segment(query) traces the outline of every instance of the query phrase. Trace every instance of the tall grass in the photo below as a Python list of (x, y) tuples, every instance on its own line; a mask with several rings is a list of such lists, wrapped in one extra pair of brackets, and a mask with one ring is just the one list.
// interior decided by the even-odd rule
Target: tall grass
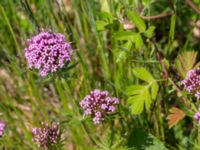
[[(187, 107), (182, 103), (176, 90), (173, 86), (174, 81), (178, 84), (181, 79), (174, 70), (175, 66), (174, 58), (183, 50), (198, 50), (200, 43), (193, 38), (191, 26), (188, 22), (194, 22), (199, 16), (194, 12), (183, 2), (177, 0), (173, 1), (174, 10), (167, 2), (146, 0), (137, 1), (131, 0), (54, 0), (0, 0), (0, 7), (0, 120), (5, 120), (7, 127), (4, 135), (0, 140), (1, 149), (15, 150), (39, 149), (33, 142), (31, 131), (34, 126), (39, 126), (42, 121), (61, 123), (63, 146), (56, 149), (83, 150), (97, 150), (95, 149), (108, 150), (143, 149), (152, 143), (160, 145), (160, 149), (198, 149), (197, 126), (192, 126), (192, 113), (187, 111)], [(26, 46), (26, 40), (39, 32), (43, 28), (52, 30), (64, 34), (67, 40), (71, 42), (74, 52), (73, 59), (65, 69), (61, 71), (44, 78), (40, 77), (38, 71), (28, 69), (26, 61), (24, 57), (24, 49)], [(149, 110), (145, 110), (139, 115), (135, 115), (131, 113), (130, 105), (127, 101), (129, 95), (126, 90), (130, 85), (137, 84), (146, 84), (136, 77), (132, 70), (137, 67), (144, 67), (152, 74), (159, 86), (159, 90), (156, 99), (152, 101), (151, 106)], [(116, 113), (107, 118), (106, 121), (99, 125), (93, 125), (91, 118), (85, 117), (79, 103), (91, 90), (96, 88), (109, 90), (111, 94), (120, 99), (120, 103)], [(130, 21), (132, 19), (128, 16), (128, 12), (140, 12), (141, 15), (146, 16), (154, 15), (165, 12), (169, 12), (173, 15), (153, 21), (150, 19), (145, 21), (147, 30), (151, 25), (156, 28), (150, 37), (146, 36), (137, 26), (129, 30), (124, 29), (122, 25), (126, 24), (126, 19)], [(186, 118), (169, 130), (166, 118), (172, 106), (182, 107), (188, 113)], [(163, 68), (161, 61), (167, 66), (168, 74), (172, 80), (165, 79)], [(128, 36), (131, 31), (134, 31), (134, 39)], [(158, 56), (161, 53), (164, 55), (159, 60)], [(149, 140), (141, 137), (148, 136)], [(185, 91), (182, 96), (187, 97)], [(138, 142), (142, 139), (143, 143)], [(159, 149), (157, 146), (153, 149)]]

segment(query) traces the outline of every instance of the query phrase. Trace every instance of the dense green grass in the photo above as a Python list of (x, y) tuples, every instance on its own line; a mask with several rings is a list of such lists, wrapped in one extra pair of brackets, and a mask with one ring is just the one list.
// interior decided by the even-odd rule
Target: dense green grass
[[(0, 120), (5, 120), (7, 127), (4, 135), (0, 140), (0, 145), (2, 149), (11, 150), (17, 150), (38, 149), (36, 145), (32, 142), (32, 136), (31, 131), (34, 126), (40, 126), (40, 122), (60, 122), (62, 131), (62, 145), (54, 149), (81, 150), (121, 150), (132, 149), (145, 150), (150, 144), (155, 146), (151, 150), (174, 149), (187, 150), (200, 149), (200, 141), (198, 127), (197, 123), (193, 119), (193, 114), (198, 107), (196, 101), (186, 94), (180, 85), (180, 82), (183, 78), (177, 70), (174, 60), (181, 51), (194, 50), (199, 51), (199, 38), (194, 37), (193, 30), (195, 21), (199, 19), (199, 15), (195, 12), (186, 4), (184, 0), (174, 0), (171, 5), (167, 1), (157, 0), (77, 0), (0, 0), (0, 7)], [(59, 32), (65, 35), (67, 40), (72, 43), (74, 51), (73, 59), (66, 68), (56, 73), (44, 78), (40, 77), (38, 71), (28, 69), (26, 61), (24, 57), (24, 48), (26, 48), (26, 40), (39, 32), (40, 28), (51, 29), (55, 32)], [(96, 88), (109, 91), (112, 96), (120, 98), (120, 104), (115, 114), (110, 115), (101, 125), (93, 125), (91, 118), (84, 117), (82, 110), (79, 105), (80, 100), (92, 90)], [(152, 103), (149, 109), (144, 109), (142, 113), (136, 115), (126, 100), (130, 97), (127, 88), (136, 84), (146, 85), (146, 83), (138, 79), (133, 70), (135, 67), (143, 67), (150, 72), (158, 85), (160, 89), (156, 93), (156, 98), (151, 99)], [(166, 118), (169, 113), (169, 109), (174, 106), (181, 108), (186, 113), (186, 117), (176, 125), (169, 129)], [(138, 16), (153, 16), (167, 12), (171, 15), (154, 20), (144, 18), (142, 19)], [(136, 27), (129, 30), (123, 29), (127, 22), (133, 21)], [(193, 106), (191, 110), (182, 100), (184, 97)], [(195, 0), (196, 4), (200, 3), (200, 0)], [(178, 87), (174, 88), (175, 83)]]

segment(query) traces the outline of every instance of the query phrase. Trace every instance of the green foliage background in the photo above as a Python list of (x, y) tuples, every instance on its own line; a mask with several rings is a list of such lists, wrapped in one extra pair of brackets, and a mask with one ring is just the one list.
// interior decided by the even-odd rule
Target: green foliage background
[[(0, 145), (2, 149), (13, 150), (39, 149), (32, 141), (31, 129), (35, 126), (40, 126), (40, 122), (61, 122), (62, 133), (62, 144), (53, 149), (82, 150), (126, 150), (130, 149), (137, 150), (190, 150), (200, 149), (200, 134), (197, 122), (193, 121), (193, 114), (197, 111), (199, 102), (185, 92), (180, 84), (185, 73), (196, 65), (199, 59), (197, 53), (200, 48), (199, 42), (200, 38), (194, 34), (195, 22), (199, 20), (199, 15), (183, 0), (102, 0), (0, 0), (0, 7), (0, 120), (4, 120), (7, 126), (4, 136), (0, 138)], [(68, 66), (62, 70), (45, 78), (40, 77), (37, 71), (28, 69), (24, 54), (27, 39), (38, 33), (41, 28), (48, 29), (64, 34), (67, 40), (71, 42), (75, 52), (72, 60)], [(120, 98), (120, 103), (116, 113), (111, 115), (101, 125), (93, 125), (91, 118), (84, 117), (78, 102), (94, 88), (110, 91), (111, 95)], [(169, 109), (174, 106), (185, 111), (186, 117), (173, 127), (169, 129), (166, 119), (169, 113)], [(144, 16), (155, 16), (164, 13), (171, 14), (158, 19), (145, 18)], [(190, 50), (195, 50), (197, 54), (182, 54)], [(195, 5), (200, 8), (200, 0), (194, 0)], [(183, 97), (191, 106), (189, 107), (182, 101)], [(184, 63), (188, 65), (186, 70), (183, 69)], [(180, 56), (182, 60), (176, 58)]]

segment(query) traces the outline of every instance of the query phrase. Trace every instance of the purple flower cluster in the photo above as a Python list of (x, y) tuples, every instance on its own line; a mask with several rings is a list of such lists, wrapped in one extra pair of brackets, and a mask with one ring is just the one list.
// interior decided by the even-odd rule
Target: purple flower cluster
[(46, 123), (42, 123), (42, 127), (40, 128), (35, 127), (35, 128), (32, 129), (33, 139), (33, 141), (37, 143), (38, 145), (38, 147), (48, 148), (48, 147), (53, 145), (56, 144), (60, 136), (60, 132), (59, 125), (58, 123), (52, 125), (52, 127), (51, 127)]
[(67, 62), (71, 60), (71, 56), (73, 52), (73, 51), (69, 43), (65, 41), (65, 36), (59, 33), (47, 32), (46, 33), (43, 29), (38, 35), (34, 36), (30, 39), (27, 40), (28, 46), (29, 47), (25, 49), (25, 58), (27, 59), (29, 68), (32, 68), (37, 69), (40, 71), (40, 75), (42, 76), (46, 76), (51, 72), (56, 72), (58, 68), (62, 68), (64, 66), (65, 62)]
[(104, 119), (105, 115), (106, 115), (115, 111), (117, 103), (118, 104), (119, 104), (119, 100), (117, 98), (109, 97), (109, 92), (107, 91), (102, 91), (98, 89), (94, 89), (96, 90), (91, 91), (89, 95), (85, 96), (83, 100), (80, 102), (80, 106), (84, 109), (84, 114), (86, 115), (90, 115), (94, 118), (93, 119), (94, 124), (98, 124)]
[(4, 122), (0, 121), (0, 137), (2, 137), (5, 129), (6, 125)]
[(194, 117), (198, 122), (200, 126), (200, 107), (199, 110), (194, 116)]
[(181, 82), (184, 86), (188, 92), (194, 93), (197, 98), (200, 98), (200, 67), (199, 69), (195, 69), (191, 70), (187, 73), (187, 75), (186, 79), (185, 79)]

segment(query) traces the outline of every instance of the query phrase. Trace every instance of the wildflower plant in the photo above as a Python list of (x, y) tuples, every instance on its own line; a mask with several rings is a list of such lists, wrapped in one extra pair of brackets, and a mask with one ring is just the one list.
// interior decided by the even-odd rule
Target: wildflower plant
[(52, 31), (44, 31), (44, 28), (39, 34), (32, 37), (32, 38), (27, 40), (28, 47), (25, 50), (25, 57), (27, 60), (29, 68), (33, 68), (39, 70), (41, 76), (45, 77), (46, 76), (50, 73), (56, 72), (59, 68), (63, 68), (65, 64), (71, 60), (71, 58), (73, 51), (71, 45), (66, 40), (64, 35), (59, 33), (55, 33)]
[[(56, 0), (52, 1), (44, 0), (0, 0), (0, 81), (0, 116), (6, 120), (7, 128), (4, 122), (0, 122), (0, 148), (11, 150), (47, 149), (52, 150), (66, 149), (71, 150), (140, 150), (153, 149), (164, 150), (189, 149), (194, 150), (199, 149), (200, 138), (200, 110), (196, 110), (199, 106), (200, 90), (199, 78), (200, 74), (199, 51), (199, 41), (198, 36), (193, 36), (192, 28), (199, 29), (198, 14), (194, 12), (198, 10), (198, 0), (173, 1), (149, 0), (70, 0)], [(43, 122), (40, 126), (34, 127), (32, 131), (28, 130), (30, 124), (35, 123), (39, 120), (51, 120), (55, 118), (60, 121), (62, 126), (56, 123), (48, 124)], [(70, 39), (79, 50), (76, 54), (76, 65), (66, 66), (72, 61), (74, 50), (65, 37), (66, 34), (70, 35)], [(22, 39), (42, 26), (55, 29), (61, 33), (43, 29), (26, 41), (26, 47)], [(32, 74), (26, 75), (23, 57), (31, 70), (38, 72), (39, 76)], [(110, 89), (110, 91), (95, 89), (85, 96), (85, 91), (90, 91), (95, 86), (103, 89)], [(79, 119), (86, 116), (91, 119)], [(184, 93), (185, 88), (190, 95)], [(65, 72), (70, 69), (69, 75)], [(194, 48), (194, 51), (187, 51)]]
[(199, 100), (200, 96), (200, 68), (196, 69), (193, 69), (188, 72), (187, 75), (186, 79), (183, 80), (182, 83), (187, 91), (194, 94), (196, 98), (198, 98)]
[(32, 130), (33, 138), (33, 142), (37, 143), (38, 147), (42, 147), (42, 148), (46, 149), (53, 146), (53, 145), (57, 144), (60, 138), (60, 127), (59, 123), (55, 123), (50, 126), (46, 123), (43, 122), (41, 125), (42, 125), (40, 128), (36, 127), (35, 126)]
[(114, 97), (110, 97), (108, 91), (102, 91), (98, 89), (94, 89), (96, 90), (91, 91), (89, 95), (85, 96), (81, 102), (80, 101), (80, 106), (83, 108), (85, 116), (86, 115), (91, 115), (93, 119), (94, 124), (98, 124), (103, 121), (105, 116), (111, 113), (115, 112), (116, 108), (119, 103), (119, 99), (118, 99)]
[(5, 122), (1, 121), (0, 122), (0, 137), (2, 137), (4, 133), (6, 125)]

